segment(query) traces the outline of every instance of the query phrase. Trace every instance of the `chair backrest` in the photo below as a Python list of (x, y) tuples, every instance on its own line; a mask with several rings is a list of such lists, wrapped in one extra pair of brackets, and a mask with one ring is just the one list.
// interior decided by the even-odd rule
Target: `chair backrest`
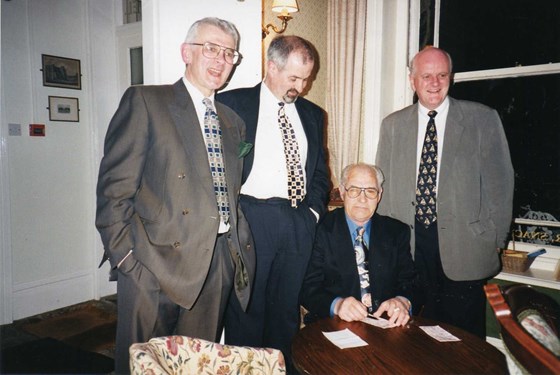
[(508, 366), (521, 366), (524, 370), (534, 374), (549, 373), (560, 374), (560, 341), (558, 337), (558, 322), (560, 311), (558, 305), (553, 299), (529, 286), (516, 284), (502, 287), (496, 284), (489, 284), (484, 287), (488, 301), (494, 312), (501, 328), (501, 334), (506, 350), (511, 354), (514, 364), (508, 359)]
[(147, 343), (138, 343), (131, 345), (129, 350), (130, 356), (130, 365), (131, 373), (139, 375), (148, 373), (163, 374), (193, 374), (197, 373), (212, 374), (228, 373), (243, 374), (286, 374), (284, 357), (280, 351), (276, 349), (247, 347), (223, 345), (196, 338), (181, 336), (167, 336), (150, 339)]

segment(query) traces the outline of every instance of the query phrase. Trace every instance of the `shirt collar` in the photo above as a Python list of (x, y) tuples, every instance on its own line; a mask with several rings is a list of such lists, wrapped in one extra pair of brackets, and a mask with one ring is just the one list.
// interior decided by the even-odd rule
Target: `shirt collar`
[[(446, 112), (449, 106), (449, 99), (447, 96), (444, 100), (435, 110), (439, 114)], [(419, 102), (418, 103), (419, 107), (419, 111), (421, 115), (428, 117), (428, 112), (432, 111), (430, 110), (425, 107)]]
[[(345, 216), (348, 227), (353, 241), (355, 240), (356, 235), (356, 231), (359, 226), (346, 215), (346, 213), (345, 212)], [(371, 219), (365, 223), (364, 228), (364, 241), (365, 243), (369, 243), (370, 230), (371, 226)]]
[[(202, 100), (207, 97), (205, 96), (187, 79), (183, 75), (183, 81), (187, 90), (189, 93), (193, 102), (197, 104), (202, 103)], [(214, 105), (214, 93), (206, 98), (209, 98), (212, 102)]]
[[(260, 100), (264, 100), (268, 103), (274, 103), (278, 106), (278, 103), (283, 101), (282, 99), (278, 99), (272, 92), (268, 87), (264, 81), (263, 81), (261, 85), (262, 89), (261, 90), (262, 95)], [(285, 103), (285, 108), (291, 107), (295, 105), (297, 98), (295, 102), (289, 103)]]

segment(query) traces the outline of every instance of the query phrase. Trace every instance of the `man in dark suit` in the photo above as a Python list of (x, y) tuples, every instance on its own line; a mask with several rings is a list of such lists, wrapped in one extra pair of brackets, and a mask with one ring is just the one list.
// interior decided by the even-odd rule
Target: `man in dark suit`
[(240, 199), (243, 210), (249, 222), (255, 242), (257, 257), (257, 270), (251, 300), (246, 313), (241, 310), (236, 301), (232, 301), (226, 312), (226, 343), (238, 345), (263, 346), (281, 349), (286, 359), (289, 370), (291, 365), (291, 340), (299, 328), (299, 305), (298, 296), (311, 251), (317, 221), (325, 211), (329, 185), (328, 172), (323, 151), (323, 112), (319, 107), (299, 96), (305, 88), (314, 68), (314, 52), (310, 43), (299, 37), (281, 35), (272, 41), (267, 52), (267, 73), (263, 82), (254, 87), (228, 91), (218, 95), (217, 100), (229, 106), (243, 118), (247, 127), (247, 142), (255, 146), (244, 160), (242, 187)]
[(223, 324), (223, 314), (230, 294), (242, 308), (247, 306), (254, 269), (255, 257), (249, 227), (238, 207), (238, 194), (241, 184), (242, 159), (238, 156), (238, 148), (243, 142), (245, 130), (243, 122), (232, 110), (218, 103), (212, 104), (215, 90), (222, 87), (240, 57), (237, 48), (239, 36), (234, 24), (215, 18), (205, 18), (192, 25), (180, 50), (186, 66), (185, 76), (173, 85), (131, 87), (125, 93), (107, 131), (104, 156), (100, 168), (97, 192), (97, 226), (105, 248), (104, 260), (110, 260), (113, 276), (117, 276), (118, 316), (115, 360), (117, 373), (128, 373), (128, 348), (133, 343), (146, 341), (153, 337), (175, 334), (192, 336), (213, 341), (219, 340)]
[[(340, 192), (345, 206), (328, 213), (319, 225), (312, 255), (302, 288), (301, 300), (311, 319), (320, 318), (337, 315), (345, 321), (363, 320), (370, 311), (376, 318), (387, 312), (390, 322), (402, 326), (408, 323), (415, 280), (415, 273), (410, 248), (410, 229), (403, 222), (374, 213), (382, 196), (383, 174), (377, 166), (361, 163), (346, 166), (341, 175)], [(360, 268), (360, 259), (364, 259), (366, 264)], [(365, 255), (355, 256), (363, 251)], [(363, 271), (368, 275), (364, 280)]]
[(424, 299), (422, 315), (460, 327), (481, 337), (485, 338), (485, 298), (483, 287), (487, 280), (499, 272), (500, 264), (497, 248), (504, 246), (511, 222), (514, 176), (506, 137), (499, 117), (495, 110), (477, 103), (459, 100), (447, 96), (452, 78), (452, 64), (450, 56), (441, 49), (430, 47), (421, 51), (411, 60), (409, 80), (418, 97), (418, 102), (388, 116), (382, 123), (376, 163), (384, 170), (386, 179), (384, 198), (379, 207), (380, 212), (404, 222), (414, 229), (412, 249), (422, 282), (420, 291)]

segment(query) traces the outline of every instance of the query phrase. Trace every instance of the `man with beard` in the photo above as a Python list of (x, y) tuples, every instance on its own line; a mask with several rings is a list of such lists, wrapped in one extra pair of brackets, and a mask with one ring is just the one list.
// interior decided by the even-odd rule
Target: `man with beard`
[(321, 215), (325, 212), (329, 186), (328, 172), (323, 149), (323, 136), (324, 116), (321, 108), (299, 96), (306, 86), (315, 64), (314, 50), (309, 42), (297, 36), (278, 36), (271, 43), (267, 52), (267, 73), (263, 82), (252, 88), (244, 88), (222, 93), (216, 99), (232, 108), (246, 123), (247, 132), (245, 150), (240, 150), (240, 155), (245, 156), (240, 201), (254, 237), (257, 260), (255, 284), (247, 312), (243, 311), (237, 302), (232, 299), (226, 311), (226, 334), (225, 339), (227, 344), (277, 348), (281, 350), (286, 358), (288, 372), (291, 368), (291, 340), (299, 328), (299, 304), (298, 297), (312, 249), (316, 225)]

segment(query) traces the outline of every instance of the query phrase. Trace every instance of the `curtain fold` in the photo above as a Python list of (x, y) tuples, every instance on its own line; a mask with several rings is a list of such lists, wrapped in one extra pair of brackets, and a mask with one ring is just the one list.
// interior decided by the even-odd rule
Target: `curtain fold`
[(362, 116), (365, 52), (366, 24), (366, 12), (367, 0), (328, 0), (327, 50), (328, 65), (327, 79), (329, 83), (326, 108), (328, 115), (327, 142), (329, 151), (329, 164), (331, 169), (334, 186), (337, 187), (340, 174), (345, 165), (359, 161), (360, 153), (362, 146)]

